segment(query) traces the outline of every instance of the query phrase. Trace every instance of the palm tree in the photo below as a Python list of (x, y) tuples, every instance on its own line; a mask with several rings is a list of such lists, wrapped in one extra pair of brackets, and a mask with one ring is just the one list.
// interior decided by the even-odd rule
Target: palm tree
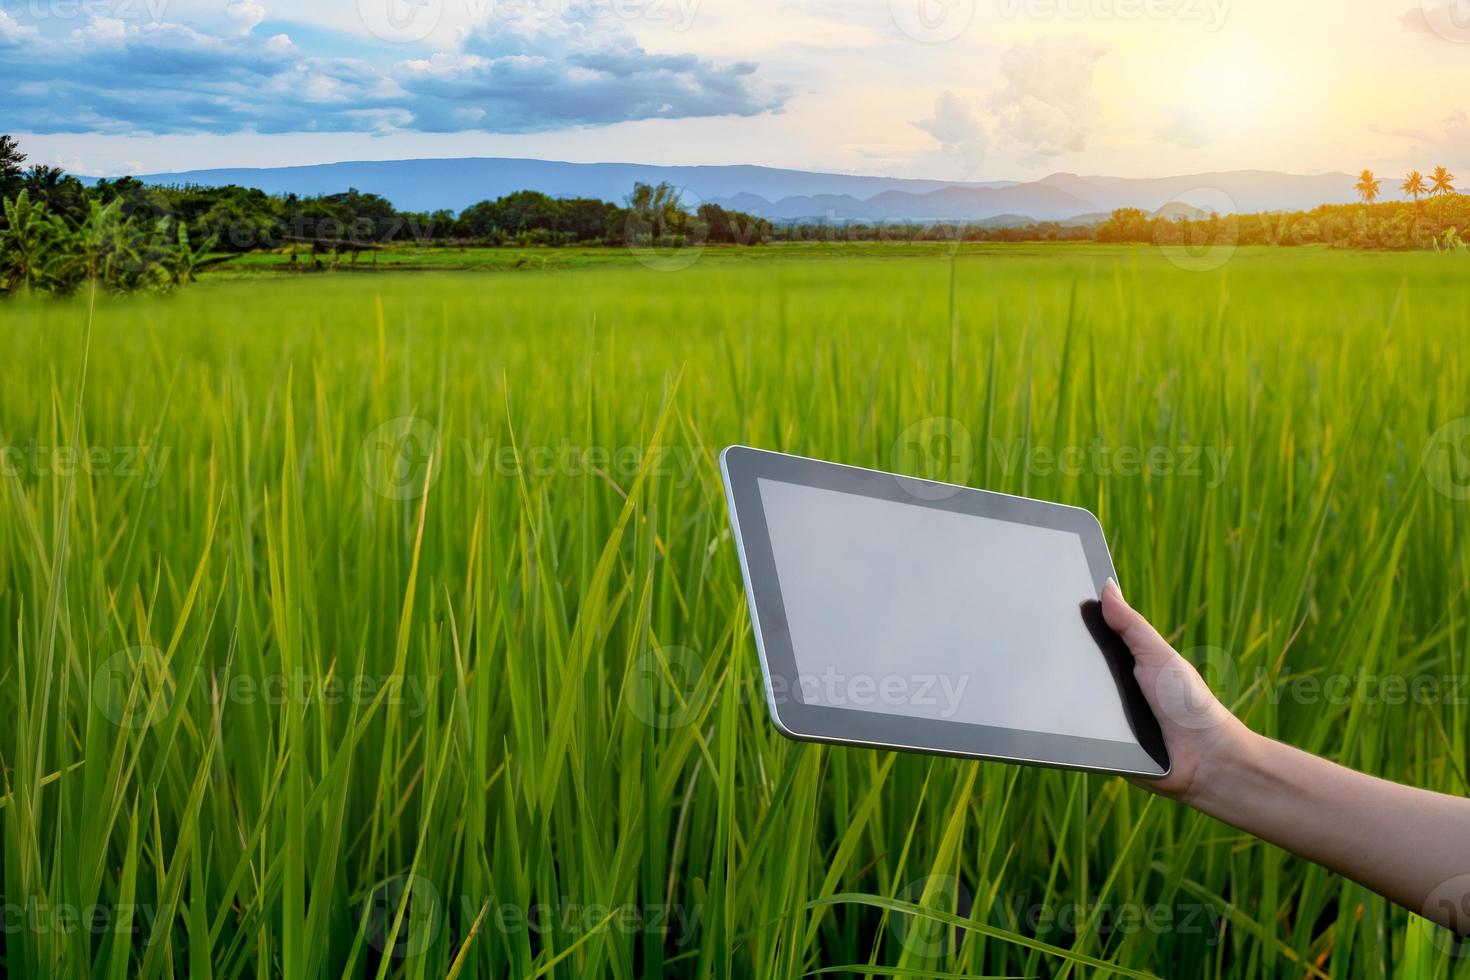
[(116, 198), (104, 206), (94, 199), (88, 201), (88, 215), (75, 232), (75, 246), (67, 257), (66, 276), (81, 281), (91, 280), (106, 288), (121, 292), (144, 285), (145, 263), (140, 249), (143, 244), (133, 219), (122, 213), (122, 198)]
[(1431, 176), (1431, 186), (1429, 192), (1431, 196), (1437, 196), (1441, 198), (1441, 202), (1438, 207), (1438, 218), (1442, 219), (1444, 205), (1442, 200), (1445, 195), (1455, 193), (1454, 181), (1458, 179), (1443, 166), (1437, 166)]
[(1402, 191), (1413, 197), (1416, 215), (1419, 210), (1419, 197), (1428, 191), (1422, 174), (1417, 170), (1411, 170), (1401, 187)]
[(24, 177), (27, 189), (44, 199), (55, 193), (59, 188), (66, 174), (62, 168), (41, 164), (36, 164), (27, 171)]
[(44, 206), (31, 201), (27, 191), (22, 190), (17, 197), (3, 201), (5, 227), (0, 236), (0, 290), (13, 289), (27, 292), (39, 286), (44, 278), (50, 246), (65, 230), (47, 213)]
[(1365, 169), (1360, 175), (1355, 189), (1367, 204), (1371, 204), (1379, 196), (1381, 181), (1375, 177), (1371, 170)]
[(210, 236), (196, 248), (192, 244), (186, 223), (176, 223), (171, 217), (166, 217), (160, 223), (158, 231), (164, 243), (160, 250), (159, 263), (169, 274), (176, 285), (183, 285), (194, 281), (196, 272), (205, 262), (207, 255), (217, 242), (217, 236)]

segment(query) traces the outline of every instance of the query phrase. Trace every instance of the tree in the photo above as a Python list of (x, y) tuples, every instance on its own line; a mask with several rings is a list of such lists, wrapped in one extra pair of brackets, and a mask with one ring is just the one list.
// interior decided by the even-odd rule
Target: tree
[(680, 206), (680, 194), (670, 183), (664, 182), (654, 185), (637, 182), (627, 201), (630, 213), (630, 224), (636, 224), (637, 238), (647, 234), (651, 242), (657, 243), (666, 233), (682, 226), (687, 216)]
[(160, 224), (159, 230), (164, 242), (158, 261), (176, 284), (181, 285), (194, 281), (196, 272), (205, 262), (208, 254), (217, 243), (213, 235), (196, 247), (192, 245), (187, 225), (177, 224), (170, 218), (165, 218)]
[(560, 202), (546, 194), (536, 191), (524, 190), (501, 197), (498, 201), (501, 228), (513, 236), (539, 229), (550, 231), (560, 231), (562, 216)]
[(355, 244), (381, 243), (396, 235), (401, 227), (397, 214), (390, 202), (378, 195), (350, 188), (345, 192), (326, 196), (319, 199), (321, 206), (316, 225), (306, 237), (343, 240)]
[(20, 193), (24, 163), (27, 158), (25, 154), (20, 153), (17, 142), (9, 135), (0, 135), (0, 199), (9, 199)]
[(28, 192), (32, 200), (45, 205), (52, 214), (74, 222), (82, 219), (86, 213), (86, 188), (77, 178), (66, 174), (64, 170), (58, 167), (36, 164), (26, 171), (23, 178), (22, 189)]
[(607, 238), (609, 231), (609, 224), (616, 209), (615, 205), (593, 198), (572, 198), (561, 202), (562, 208), (562, 220), (566, 231), (570, 233), (576, 241), (592, 241)]
[(87, 219), (77, 231), (80, 246), (75, 257), (86, 279), (119, 292), (141, 287), (145, 268), (141, 242), (135, 228), (134, 219), (124, 212), (121, 198), (115, 198), (105, 206), (95, 200), (90, 201)]
[(1426, 192), (1427, 188), (1422, 174), (1417, 170), (1411, 170), (1401, 187), (1402, 191), (1413, 198), (1416, 216), (1419, 210), (1419, 198)]
[(1431, 185), (1429, 193), (1441, 199), (1438, 209), (1438, 217), (1442, 220), (1444, 207), (1443, 198), (1448, 195), (1455, 193), (1454, 181), (1458, 179), (1443, 166), (1437, 166), (1431, 176)]
[(1148, 214), (1139, 208), (1127, 207), (1114, 210), (1108, 219), (1098, 228), (1098, 241), (1116, 243), (1146, 243), (1153, 240), (1153, 227)]
[(1354, 188), (1367, 205), (1372, 203), (1379, 197), (1381, 181), (1375, 177), (1371, 170), (1364, 169), (1361, 174)]
[(0, 234), (0, 291), (18, 290), (27, 292), (40, 286), (47, 266), (50, 247), (64, 230), (46, 211), (44, 206), (31, 201), (27, 192), (22, 190), (17, 197), (3, 201), (5, 228)]
[(707, 230), (708, 241), (713, 243), (736, 244), (761, 244), (771, 235), (771, 223), (748, 213), (726, 209), (719, 204), (709, 203), (700, 206), (697, 211), (697, 217)]
[(498, 201), (494, 200), (483, 200), (462, 210), (456, 225), (458, 232), (464, 237), (487, 241), (495, 240), (503, 231), (500, 221), (501, 216)]

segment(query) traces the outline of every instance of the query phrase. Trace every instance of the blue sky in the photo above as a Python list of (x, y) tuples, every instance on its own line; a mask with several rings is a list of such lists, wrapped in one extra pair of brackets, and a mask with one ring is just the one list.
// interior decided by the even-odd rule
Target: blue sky
[(94, 174), (424, 156), (494, 155), (668, 163), (745, 163), (954, 179), (1025, 178), (1060, 170), (1142, 176), (1252, 167), (1308, 172), (1468, 163), (1470, 20), (1432, 0), (967, 0), (329, 0), (0, 0), (0, 69), (9, 87), (0, 130), (18, 133), (34, 159)]

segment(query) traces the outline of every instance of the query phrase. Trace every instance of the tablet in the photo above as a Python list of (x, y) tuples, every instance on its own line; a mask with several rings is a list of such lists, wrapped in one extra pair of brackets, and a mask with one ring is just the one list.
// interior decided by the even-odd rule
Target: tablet
[(1098, 596), (1114, 570), (1100, 523), (1084, 509), (733, 445), (721, 454), (721, 466), (772, 718), (779, 731), (796, 739), (1156, 778), (1167, 775), (1170, 765), (1160, 729), (1134, 679), (1132, 654), (1103, 620)]

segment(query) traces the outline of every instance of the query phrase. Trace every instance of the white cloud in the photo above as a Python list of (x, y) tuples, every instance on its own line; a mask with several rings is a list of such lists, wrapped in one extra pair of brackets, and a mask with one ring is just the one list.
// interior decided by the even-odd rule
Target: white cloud
[(128, 32), (128, 25), (120, 18), (95, 17), (84, 27), (73, 32), (73, 36), (84, 43), (114, 46), (126, 39)]
[(1007, 84), (990, 101), (999, 119), (998, 132), (1018, 146), (1023, 162), (1034, 163), (1048, 158), (1086, 150), (1099, 111), (1092, 92), (1096, 66), (1109, 49), (1080, 37), (1048, 37), (1012, 46), (1001, 59), (1000, 69)]
[(265, 19), (266, 13), (265, 8), (259, 3), (254, 0), (230, 0), (225, 9), (225, 15), (236, 27), (242, 34), (248, 34)]
[(38, 35), (39, 31), (35, 27), (22, 25), (8, 14), (4, 9), (0, 9), (0, 46), (17, 45)]
[(719, 64), (695, 55), (646, 52), (618, 17), (598, 13), (599, 7), (570, 7), (559, 18), (544, 17), (525, 7), (501, 8), (463, 37), (459, 50), (401, 63), (394, 76), (413, 99), (418, 128), (431, 132), (463, 129), (472, 117), (476, 127), (497, 132), (530, 132), (641, 119), (756, 114), (779, 109), (787, 97), (785, 90), (760, 79), (752, 62)]
[[(133, 24), (117, 18), (96, 18), (67, 36), (7, 44), (6, 77), (13, 91), (32, 90), (46, 93), (15, 106), (6, 122), (17, 130), (41, 133), (368, 132), (403, 129), (425, 132), (539, 132), (648, 119), (756, 115), (782, 108), (787, 91), (758, 77), (754, 63), (723, 63), (691, 54), (650, 53), (617, 17), (596, 6), (558, 18), (498, 11), (449, 50), (395, 64), (372, 56), (336, 57), (319, 53), (333, 38), (308, 30), (306, 49), (281, 33), (267, 38), (253, 33), (266, 14), (258, 0), (234, 0), (224, 9), (232, 29), (211, 31), (176, 22)], [(0, 10), (0, 43), (38, 33)]]
[(945, 154), (959, 160), (967, 176), (975, 173), (983, 162), (989, 141), (985, 126), (976, 116), (969, 101), (949, 90), (945, 90), (937, 98), (931, 115), (913, 124), (940, 143)]

